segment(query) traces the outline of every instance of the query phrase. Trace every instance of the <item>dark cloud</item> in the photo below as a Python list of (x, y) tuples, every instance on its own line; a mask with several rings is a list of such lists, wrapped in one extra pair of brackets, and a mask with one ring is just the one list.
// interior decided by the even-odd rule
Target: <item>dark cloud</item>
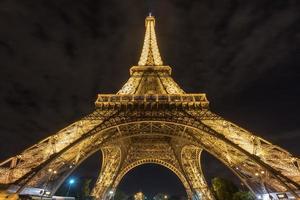
[(1, 130), (0, 135), (0, 160), (7, 158), (64, 127), (73, 121), (80, 118), (93, 110), (93, 103), (97, 93), (112, 93), (117, 91), (129, 76), (128, 71), (130, 66), (136, 64), (141, 50), (144, 31), (144, 18), (150, 9), (157, 18), (157, 35), (164, 63), (173, 66), (173, 74), (178, 83), (188, 92), (207, 92), (211, 105), (214, 111), (267, 139), (291, 151), (296, 155), (300, 155), (296, 142), (300, 140), (299, 125), (300, 78), (299, 61), (299, 0), (254, 0), (246, 2), (242, 0), (158, 1), (138, 1), (62, 0), (57, 1), (35, 0), (1, 0), (0, 5), (0, 123)]

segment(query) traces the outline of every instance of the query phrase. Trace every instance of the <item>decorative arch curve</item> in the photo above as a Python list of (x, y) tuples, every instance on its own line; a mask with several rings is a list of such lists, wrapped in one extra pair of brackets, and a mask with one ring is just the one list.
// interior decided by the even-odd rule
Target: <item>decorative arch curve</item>
[(125, 175), (130, 171), (139, 166), (146, 164), (156, 164), (164, 167), (168, 169), (174, 173), (180, 180), (184, 187), (185, 187), (186, 193), (188, 197), (192, 197), (192, 193), (189, 185), (185, 177), (176, 167), (169, 163), (165, 161), (158, 159), (142, 159), (134, 162), (122, 169), (116, 178), (114, 184), (113, 183), (113, 188), (117, 188), (118, 185)]

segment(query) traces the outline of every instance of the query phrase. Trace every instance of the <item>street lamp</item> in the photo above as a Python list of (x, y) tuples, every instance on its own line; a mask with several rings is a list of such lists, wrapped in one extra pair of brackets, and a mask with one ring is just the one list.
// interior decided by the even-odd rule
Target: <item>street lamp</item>
[(111, 197), (109, 198), (114, 200), (114, 191), (112, 190), (109, 191), (110, 196)]
[(74, 179), (70, 179), (68, 182), (69, 186), (67, 191), (67, 195), (65, 196), (69, 196), (69, 194), (71, 186), (72, 185), (76, 182), (75, 181)]
[(70, 185), (74, 183), (76, 181), (74, 179), (70, 179), (69, 182)]

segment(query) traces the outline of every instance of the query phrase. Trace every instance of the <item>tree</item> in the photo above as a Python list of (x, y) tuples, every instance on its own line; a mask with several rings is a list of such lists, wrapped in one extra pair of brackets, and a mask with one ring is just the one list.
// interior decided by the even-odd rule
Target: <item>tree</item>
[(216, 177), (212, 179), (212, 188), (217, 200), (232, 200), (233, 198), (234, 193), (238, 192), (238, 189), (232, 182), (225, 179), (218, 177)]
[(81, 190), (82, 198), (80, 199), (86, 199), (88, 198), (90, 194), (90, 189), (91, 191), (90, 186), (90, 184), (92, 180), (93, 179), (84, 179), (82, 185)]
[(127, 200), (128, 199), (128, 195), (127, 195), (123, 192), (119, 190), (117, 190), (114, 197), (114, 200)]
[(249, 192), (242, 191), (240, 191), (235, 193), (234, 192), (232, 200), (255, 200), (254, 196), (248, 191)]

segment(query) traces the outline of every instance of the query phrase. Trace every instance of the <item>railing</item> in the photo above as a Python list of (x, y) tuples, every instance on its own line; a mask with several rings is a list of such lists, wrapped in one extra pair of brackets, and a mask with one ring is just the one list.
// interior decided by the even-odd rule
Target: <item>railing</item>
[(178, 105), (182, 104), (187, 105), (185, 104), (192, 105), (199, 105), (204, 108), (207, 108), (209, 104), (205, 94), (201, 93), (197, 94), (162, 94), (140, 95), (128, 95), (106, 94), (99, 94), (97, 99), (95, 103), (97, 107), (98, 106), (101, 106), (109, 104), (111, 105), (118, 104), (145, 104), (149, 103), (156, 104), (178, 104)]

